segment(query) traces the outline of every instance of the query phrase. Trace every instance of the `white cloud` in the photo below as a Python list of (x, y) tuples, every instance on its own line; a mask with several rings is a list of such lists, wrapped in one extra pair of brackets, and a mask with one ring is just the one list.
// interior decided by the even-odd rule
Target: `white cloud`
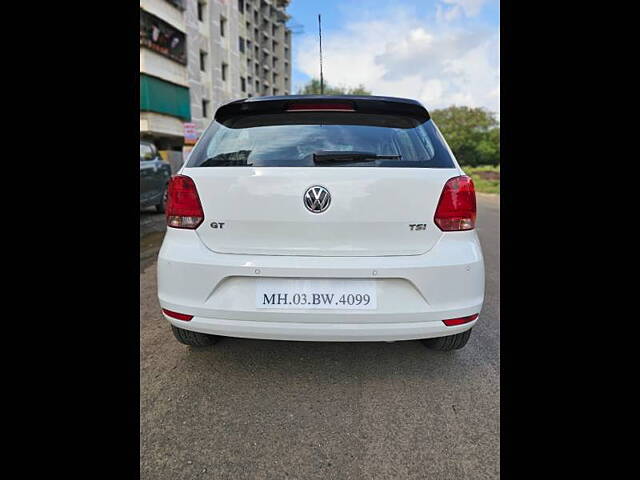
[[(323, 36), (323, 70), (326, 81), (332, 85), (351, 86), (363, 84), (375, 94), (413, 98), (420, 100), (430, 109), (445, 107), (453, 104), (485, 107), (495, 112), (499, 112), (499, 33), (481, 28), (456, 29), (447, 19), (438, 19), (434, 22), (422, 22), (401, 11), (397, 11), (381, 20), (368, 21), (356, 20), (347, 23), (343, 30)], [(297, 53), (297, 69), (312, 77), (319, 77), (318, 48), (317, 39), (311, 35), (300, 38)], [(448, 0), (471, 14), (481, 7), (482, 0)]]
[(464, 13), (465, 16), (469, 17), (473, 17), (479, 14), (482, 8), (487, 2), (489, 0), (442, 0), (443, 2), (453, 6), (441, 12), (446, 20), (450, 21), (454, 20)]

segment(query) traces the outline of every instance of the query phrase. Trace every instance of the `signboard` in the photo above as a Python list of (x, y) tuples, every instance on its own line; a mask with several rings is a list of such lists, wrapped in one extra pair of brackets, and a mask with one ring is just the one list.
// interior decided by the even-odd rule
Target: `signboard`
[(140, 45), (184, 65), (187, 65), (186, 35), (168, 23), (140, 8)]
[(197, 129), (195, 123), (184, 123), (184, 139), (186, 145), (194, 145), (198, 138), (198, 134)]

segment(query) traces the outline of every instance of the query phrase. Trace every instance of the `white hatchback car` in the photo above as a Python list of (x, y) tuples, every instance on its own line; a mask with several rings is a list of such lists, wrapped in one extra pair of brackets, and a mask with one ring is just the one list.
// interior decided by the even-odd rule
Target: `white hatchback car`
[(371, 96), (290, 96), (248, 98), (221, 106), (181, 170), (170, 182), (166, 211), (168, 228), (158, 257), (158, 294), (163, 313), (180, 343), (195, 346), (212, 345), (219, 336), (302, 341), (390, 341), (422, 339), (427, 346), (444, 351), (464, 347), (481, 310), (484, 297), (484, 263), (475, 228), (476, 206), (473, 182), (462, 170), (424, 106), (414, 100)]

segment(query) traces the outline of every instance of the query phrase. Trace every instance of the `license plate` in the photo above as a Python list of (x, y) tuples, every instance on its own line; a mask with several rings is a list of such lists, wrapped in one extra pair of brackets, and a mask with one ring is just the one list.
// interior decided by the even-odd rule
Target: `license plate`
[(376, 280), (333, 279), (270, 279), (256, 279), (256, 308), (273, 309), (326, 309), (371, 310), (377, 308)]

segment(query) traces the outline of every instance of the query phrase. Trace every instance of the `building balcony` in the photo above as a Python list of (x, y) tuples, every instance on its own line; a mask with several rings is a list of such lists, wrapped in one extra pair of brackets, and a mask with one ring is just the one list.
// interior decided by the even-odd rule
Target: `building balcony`
[(165, 135), (178, 137), (182, 137), (184, 133), (183, 121), (178, 118), (153, 112), (146, 112), (140, 111), (140, 134)]
[(161, 2), (150, 0), (140, 0), (140, 7), (146, 11), (156, 16), (181, 31), (186, 32), (186, 22), (184, 14), (184, 11), (171, 4), (172, 2), (167, 2), (163, 1)]
[(188, 74), (187, 67), (146, 48), (140, 47), (140, 54), (139, 69), (141, 74), (147, 74), (151, 76), (160, 78), (172, 83), (184, 86), (188, 86)]

